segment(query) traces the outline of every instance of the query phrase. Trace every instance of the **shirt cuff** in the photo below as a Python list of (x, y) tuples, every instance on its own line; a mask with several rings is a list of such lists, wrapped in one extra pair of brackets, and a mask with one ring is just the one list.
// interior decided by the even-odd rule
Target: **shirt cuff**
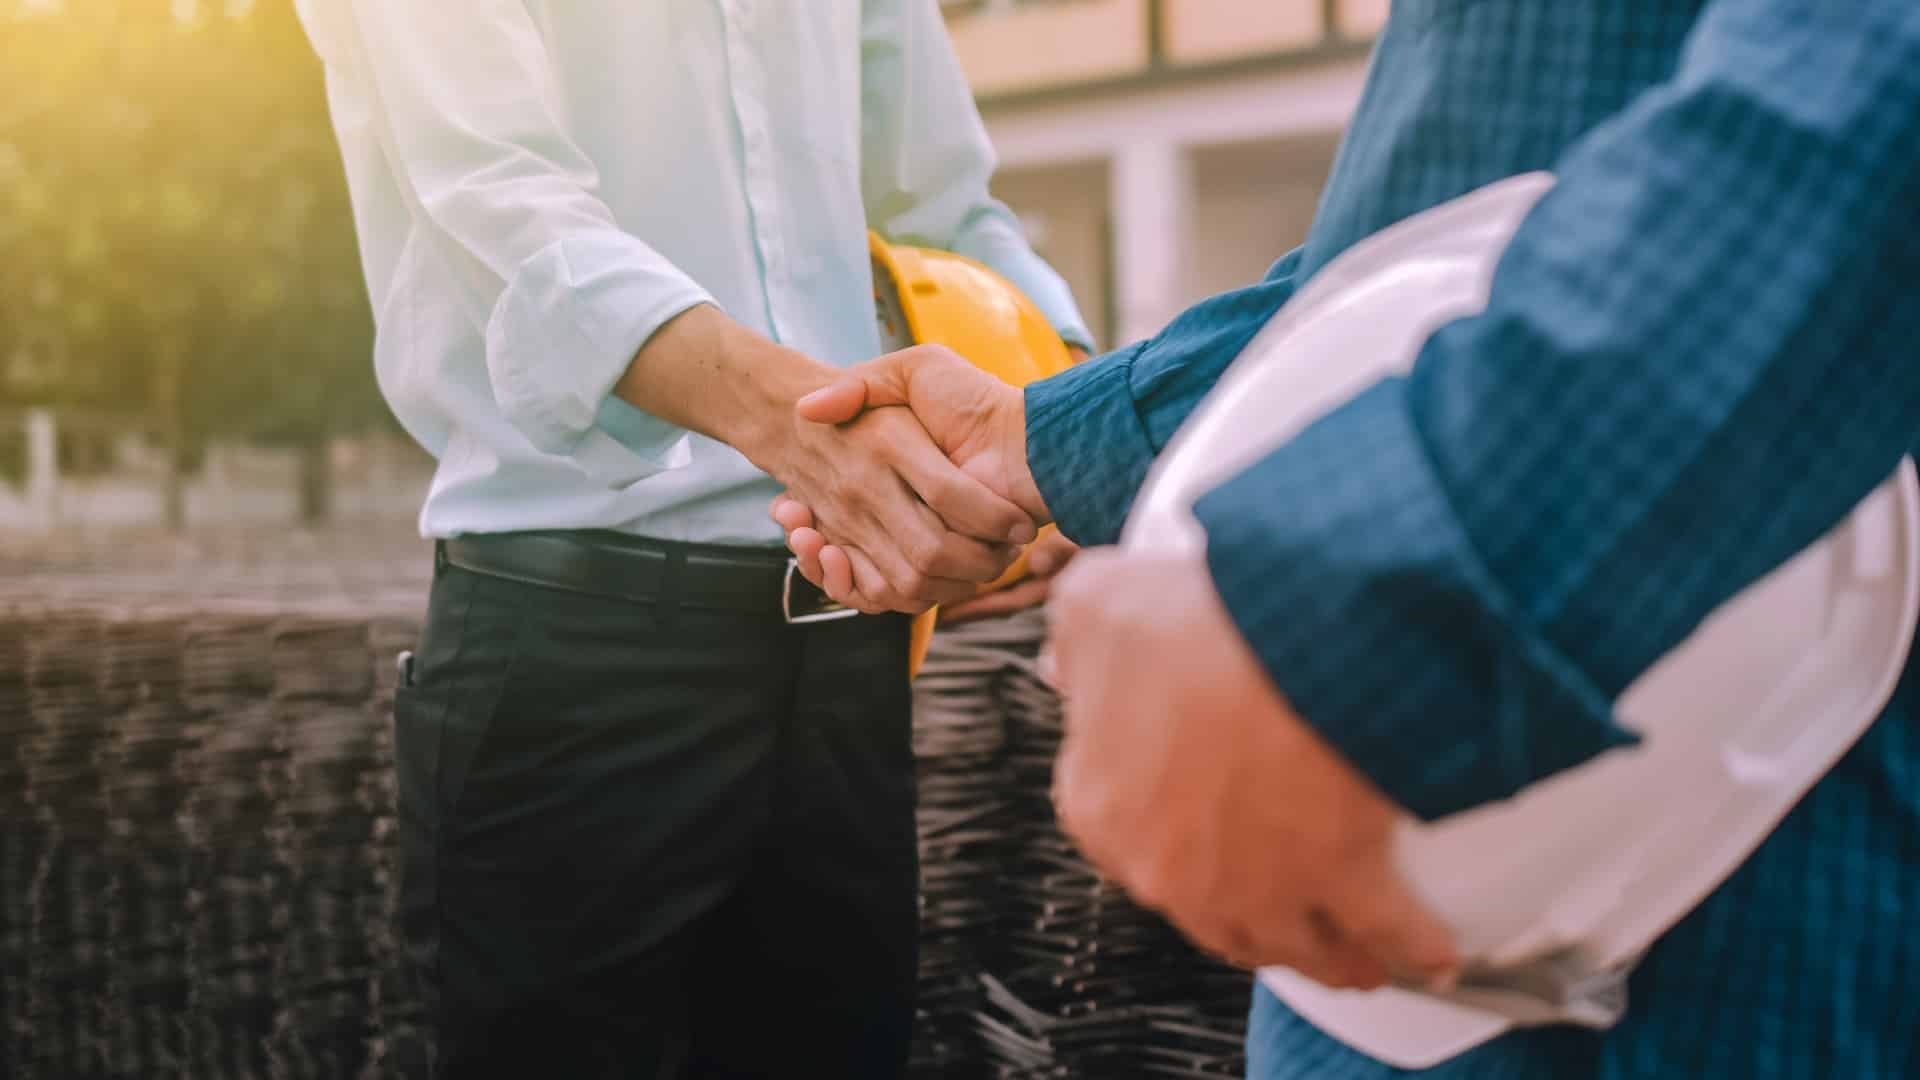
[(1588, 675), (1515, 614), (1515, 609), (1475, 552), (1434, 474), (1405, 406), (1405, 380), (1391, 379), (1377, 385), (1198, 502), (1195, 513), (1208, 534), (1207, 559), (1217, 590), (1239, 629), (1300, 715), (1394, 801), (1426, 820), (1511, 796), (1533, 782), (1638, 739), (1615, 721), (1610, 700)]
[(1080, 544), (1108, 544), (1117, 539), (1133, 499), (1146, 477), (1155, 452), (1136, 410), (1130, 385), (1132, 361), (1141, 347), (1137, 346), (1088, 361), (1058, 375), (1029, 384), (1025, 390), (1027, 457), (1031, 473), (1060, 531)]
[(586, 443), (597, 448), (581, 463), (602, 472), (594, 462), (607, 466), (606, 451), (618, 446), (634, 458), (616, 471), (642, 473), (669, 468), (686, 457), (674, 451), (688, 433), (610, 399), (611, 390), (642, 346), (665, 323), (695, 305), (714, 302), (708, 293), (656, 252), (622, 234), (563, 239), (526, 260), (508, 284), (494, 310), (487, 331), (487, 361), (495, 393), (505, 417), (543, 453), (577, 457)]

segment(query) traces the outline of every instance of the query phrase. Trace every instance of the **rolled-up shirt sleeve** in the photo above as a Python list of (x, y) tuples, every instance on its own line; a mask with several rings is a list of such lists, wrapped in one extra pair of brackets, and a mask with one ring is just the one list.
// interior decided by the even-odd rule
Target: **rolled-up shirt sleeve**
[(683, 460), (685, 431), (609, 397), (612, 388), (643, 344), (669, 319), (713, 297), (642, 239), (623, 230), (597, 192), (596, 168), (567, 134), (542, 38), (520, 0), (340, 0), (352, 14), (354, 59), (364, 65), (377, 100), (378, 134), (407, 194), (429, 218), (473, 308), (468, 314), (484, 329), (487, 372), (502, 413), (535, 447), (547, 453), (581, 456), (585, 467), (605, 464), (601, 451), (580, 454), (596, 427), (658, 470)]
[(864, 0), (862, 30), (862, 193), (871, 226), (891, 241), (931, 247), (967, 256), (997, 271), (1030, 298), (1065, 342), (1091, 350), (1094, 341), (1065, 281), (1033, 250), (1013, 211), (988, 193), (995, 157), (935, 0)]

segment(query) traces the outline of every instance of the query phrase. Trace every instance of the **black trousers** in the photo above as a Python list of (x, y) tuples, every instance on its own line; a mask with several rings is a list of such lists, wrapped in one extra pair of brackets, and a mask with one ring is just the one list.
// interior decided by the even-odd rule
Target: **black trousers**
[(438, 1076), (570, 1080), (605, 1077), (894, 1077), (904, 1072), (911, 1031), (917, 924), (907, 620), (876, 616), (790, 627), (780, 618), (647, 605), (526, 585), (447, 567), (438, 572), (412, 674), (397, 694), (396, 733), (403, 868), (402, 936), (437, 996)]

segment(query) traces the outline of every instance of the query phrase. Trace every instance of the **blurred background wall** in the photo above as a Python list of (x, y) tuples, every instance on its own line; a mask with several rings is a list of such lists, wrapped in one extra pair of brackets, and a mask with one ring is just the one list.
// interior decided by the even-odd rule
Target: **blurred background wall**
[(998, 193), (1019, 212), (1039, 247), (1070, 280), (1104, 346), (1117, 346), (1151, 333), (1195, 299), (1255, 281), (1273, 261), (1303, 238), (1340, 136), (1360, 93), (1368, 44), (1386, 18), (1388, 0), (948, 0), (942, 5), (1001, 159)]
[[(392, 426), (372, 380), (370, 322), (320, 75), (286, 0), (0, 0), (0, 537), (56, 537), (73, 529), (322, 526), (333, 522), (409, 531), (431, 464)], [(942, 6), (1003, 162), (997, 188), (1074, 287), (1105, 346), (1145, 336), (1194, 299), (1251, 281), (1303, 236), (1339, 137), (1363, 84), (1365, 47), (1386, 16), (1387, 0), (946, 0)]]

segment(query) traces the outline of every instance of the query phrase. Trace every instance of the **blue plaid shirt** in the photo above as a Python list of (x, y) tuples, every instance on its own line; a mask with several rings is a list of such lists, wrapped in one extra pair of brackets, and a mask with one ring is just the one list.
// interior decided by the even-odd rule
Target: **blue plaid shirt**
[[(1610, 701), (1721, 602), (1826, 531), (1889, 472), (1920, 430), (1920, 1), (1901, 0), (1398, 0), (1309, 238), (1256, 285), (1197, 305), (1156, 337), (1028, 390), (1029, 453), (1043, 493), (1071, 537), (1111, 542), (1150, 461), (1253, 333), (1306, 279), (1352, 243), (1404, 217), (1507, 175), (1551, 168), (1561, 181), (1523, 226), (1497, 273), (1489, 309), (1433, 336), (1411, 375), (1379, 384), (1200, 502), (1212, 572), (1236, 622), (1308, 721), (1400, 803), (1428, 817), (1490, 801), (1633, 738), (1611, 716)], [(1920, 1077), (1920, 692), (1910, 670), (1883, 718), (1732, 878), (1654, 948), (1632, 980), (1630, 1014), (1610, 1033), (1553, 1028), (1511, 1034), (1431, 1071), (1438, 1077)], [(1382, 1077), (1396, 1074), (1323, 1036), (1259, 991), (1249, 1052), (1257, 1077)]]

